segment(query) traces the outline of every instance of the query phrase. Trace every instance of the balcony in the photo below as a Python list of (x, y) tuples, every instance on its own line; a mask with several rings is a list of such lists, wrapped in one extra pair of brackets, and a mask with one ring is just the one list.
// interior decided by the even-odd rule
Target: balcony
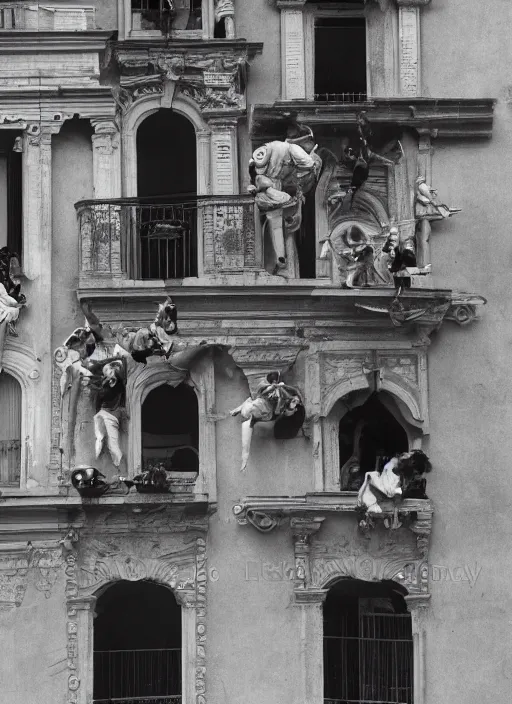
[(184, 283), (188, 280), (207, 279), (213, 276), (263, 271), (263, 261), (259, 219), (255, 211), (254, 199), (250, 196), (216, 196), (210, 197), (195, 196), (184, 199), (168, 199), (164, 202), (146, 202), (142, 199), (90, 200), (77, 203), (80, 240), (80, 288), (93, 288), (100, 286), (122, 287), (152, 281), (170, 281)]

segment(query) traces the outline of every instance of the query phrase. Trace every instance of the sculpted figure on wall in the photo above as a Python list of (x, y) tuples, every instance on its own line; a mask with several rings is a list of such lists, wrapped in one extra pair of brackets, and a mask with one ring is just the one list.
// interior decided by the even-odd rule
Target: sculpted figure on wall
[[(395, 500), (406, 498), (425, 498), (426, 480), (423, 475), (431, 470), (431, 464), (425, 453), (420, 450), (413, 450), (394, 457), (386, 463), (381, 472), (377, 471), (367, 472), (363, 483), (358, 494), (358, 506), (365, 510), (365, 516), (360, 523), (360, 527), (364, 529), (372, 525), (372, 517), (377, 516), (383, 513), (381, 502), (386, 498)], [(397, 507), (395, 502), (395, 513), (392, 527), (398, 527), (397, 516)]]
[(428, 266), (430, 262), (429, 240), (431, 232), (431, 221), (446, 219), (462, 210), (459, 208), (451, 208), (443, 203), (439, 203), (437, 199), (437, 191), (427, 184), (426, 179), (422, 176), (418, 176), (415, 183), (415, 217), (417, 222), (416, 231), (416, 237), (418, 252), (418, 266), (423, 267)]
[(286, 140), (269, 142), (255, 150), (249, 164), (251, 183), (247, 191), (255, 196), (256, 203), (260, 211), (265, 217), (265, 226), (269, 232), (275, 257), (273, 273), (288, 277), (298, 277), (298, 259), (294, 235), (301, 228), (303, 196), (315, 187), (322, 165), (321, 159), (315, 152), (317, 146), (314, 141), (313, 133), (309, 127), (297, 126)]
[[(60, 389), (61, 393), (60, 446), (61, 456), (70, 470), (78, 457), (80, 465), (92, 470), (89, 464), (92, 460), (85, 445), (92, 444), (83, 431), (77, 436), (77, 427), (84, 428), (93, 421), (94, 431), (94, 456), (98, 459), (107, 451), (114, 468), (119, 471), (123, 455), (121, 441), (126, 413), (126, 386), (129, 375), (135, 371), (140, 364), (146, 365), (151, 356), (164, 357), (169, 366), (169, 384), (176, 386), (185, 381), (191, 369), (210, 349), (220, 347), (204, 342), (197, 345), (176, 342), (173, 336), (177, 334), (177, 308), (169, 297), (164, 302), (158, 305), (157, 314), (153, 322), (147, 327), (124, 327), (114, 330), (108, 326), (108, 333), (86, 301), (81, 306), (87, 321), (84, 326), (76, 329), (56, 351), (54, 355), (57, 366), (61, 370)], [(88, 475), (82, 471), (79, 490), (87, 488)], [(159, 482), (146, 482), (141, 477), (138, 484), (159, 487)], [(92, 482), (98, 481), (98, 475), (94, 475)], [(77, 449), (80, 443), (82, 452)]]
[(214, 4), (215, 8), (215, 21), (217, 25), (224, 20), (225, 38), (228, 39), (235, 39), (235, 26), (234, 19), (235, 15), (234, 0), (215, 0)]
[(16, 325), (21, 309), (26, 306), (26, 298), (21, 291), (21, 286), (15, 279), (16, 274), (19, 269), (19, 263), (18, 256), (7, 247), (0, 248), (0, 372), (4, 342), (6, 333), (17, 337)]
[(259, 384), (253, 397), (249, 397), (239, 406), (230, 412), (232, 416), (242, 415), (242, 462), (241, 471), (245, 471), (249, 456), (253, 430), (256, 423), (275, 421), (274, 430), (274, 437), (282, 439), (295, 437), (302, 426), (305, 416), (304, 405), (300, 391), (295, 387), (284, 384), (280, 379), (280, 372), (271, 372)]

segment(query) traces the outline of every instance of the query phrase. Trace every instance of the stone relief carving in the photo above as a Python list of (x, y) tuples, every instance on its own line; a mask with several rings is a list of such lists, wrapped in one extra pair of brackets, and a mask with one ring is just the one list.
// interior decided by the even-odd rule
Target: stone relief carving
[(0, 550), (0, 611), (8, 611), (22, 605), (28, 585), (31, 584), (47, 598), (51, 596), (52, 589), (57, 580), (62, 564), (61, 550), (57, 548), (45, 548), (33, 547), (31, 542), (22, 546)]
[(323, 163), (317, 153), (312, 130), (306, 126), (295, 125), (290, 131), (286, 140), (269, 142), (255, 150), (249, 163), (249, 173), (252, 181), (247, 191), (255, 196), (255, 201), (264, 218), (265, 227), (268, 228), (274, 252), (275, 263), (272, 273), (287, 277), (298, 278), (298, 258), (294, 235), (301, 228), (302, 216), (303, 195), (314, 189)]
[[(113, 89), (115, 99), (123, 112), (129, 109), (131, 105), (143, 96), (162, 93), (165, 81), (172, 81), (183, 93), (196, 102), (203, 111), (229, 110), (239, 113), (245, 109), (245, 89), (248, 60), (254, 52), (253, 48), (234, 47), (228, 51), (207, 49), (203, 51), (183, 50), (168, 48), (151, 48), (147, 51), (137, 50), (128, 50), (119, 43), (110, 52), (107, 62), (116, 68), (120, 75), (119, 82)], [(224, 0), (219, 7), (219, 17), (229, 27), (232, 19), (229, 13), (228, 0)]]
[(232, 416), (240, 415), (242, 420), (242, 462), (241, 471), (245, 471), (249, 457), (250, 448), (254, 425), (259, 422), (266, 422), (275, 421), (274, 430), (274, 438), (292, 438), (298, 433), (305, 419), (304, 402), (299, 390), (282, 382), (280, 374), (277, 370), (268, 374), (266, 378), (262, 379), (253, 397), (249, 397), (239, 406), (231, 411)]

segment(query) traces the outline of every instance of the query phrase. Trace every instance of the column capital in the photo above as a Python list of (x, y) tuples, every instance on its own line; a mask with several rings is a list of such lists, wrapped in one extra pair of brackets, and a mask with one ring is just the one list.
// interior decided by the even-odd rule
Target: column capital
[(119, 131), (117, 123), (113, 119), (109, 117), (110, 118), (94, 118), (90, 120), (91, 125), (93, 128), (96, 135), (108, 134), (109, 135), (113, 134), (117, 134)]
[(292, 9), (303, 9), (304, 5), (305, 5), (307, 0), (277, 0), (276, 4), (277, 8), (281, 10)]
[(305, 516), (303, 517), (292, 517), (290, 521), (290, 525), (296, 544), (304, 544), (308, 543), (311, 536), (320, 530), (325, 519), (323, 516)]
[(76, 610), (88, 611), (94, 609), (97, 599), (94, 595), (85, 596), (73, 597), (67, 599), (67, 605), (72, 608)]
[(218, 131), (227, 130), (233, 130), (237, 128), (239, 120), (241, 116), (214, 116), (216, 117), (207, 118), (207, 123), (213, 132)]
[(430, 4), (431, 0), (396, 0), (397, 5), (400, 7), (418, 7), (425, 6), (429, 4)]
[(328, 593), (328, 589), (302, 589), (298, 588), (294, 590), (295, 603), (299, 605), (321, 605), (325, 600)]

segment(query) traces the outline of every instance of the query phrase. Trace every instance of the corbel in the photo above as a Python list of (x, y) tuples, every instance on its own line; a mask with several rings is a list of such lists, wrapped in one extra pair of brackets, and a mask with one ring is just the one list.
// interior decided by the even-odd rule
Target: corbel
[(310, 546), (311, 536), (319, 531), (326, 517), (310, 515), (298, 517), (292, 517), (290, 521), (290, 526), (294, 542), (295, 570), (295, 589), (305, 589), (307, 585), (311, 583), (310, 560)]
[(254, 395), (262, 378), (272, 371), (277, 371), (282, 374), (289, 370), (295, 362), (299, 353), (303, 350), (307, 348), (307, 345), (294, 343), (290, 343), (289, 345), (283, 346), (273, 344), (247, 347), (233, 347), (230, 353), (235, 363), (243, 372), (248, 382), (251, 395)]

